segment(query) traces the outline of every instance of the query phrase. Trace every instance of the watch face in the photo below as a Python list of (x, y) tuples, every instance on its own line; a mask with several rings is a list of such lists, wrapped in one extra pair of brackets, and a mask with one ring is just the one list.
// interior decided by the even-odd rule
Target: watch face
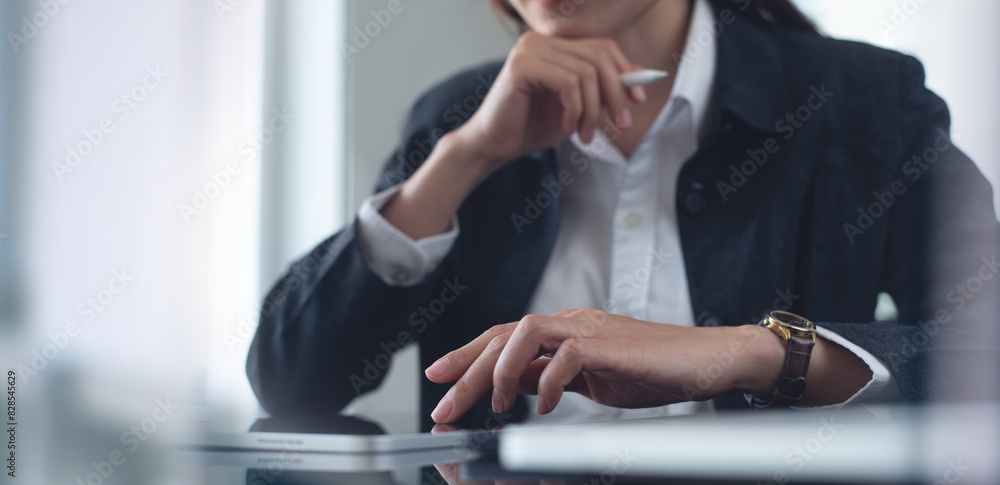
[(812, 334), (816, 329), (815, 325), (808, 319), (792, 313), (783, 311), (773, 311), (769, 314), (771, 318), (779, 322), (784, 326), (797, 331), (807, 334)]

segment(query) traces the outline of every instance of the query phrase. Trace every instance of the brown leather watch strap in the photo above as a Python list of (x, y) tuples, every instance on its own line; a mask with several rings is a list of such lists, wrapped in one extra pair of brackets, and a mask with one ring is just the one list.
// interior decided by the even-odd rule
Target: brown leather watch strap
[(782, 405), (792, 404), (802, 398), (806, 389), (806, 374), (809, 366), (812, 350), (815, 344), (813, 338), (802, 337), (792, 335), (787, 342), (787, 353), (784, 370), (774, 393), (776, 400), (775, 404)]
[(815, 342), (815, 326), (808, 320), (800, 316), (788, 312), (774, 311), (763, 318), (758, 324), (767, 328), (786, 341), (786, 356), (780, 379), (771, 395), (763, 397), (745, 392), (744, 397), (750, 405), (756, 408), (767, 408), (775, 405), (786, 406), (794, 404), (802, 398), (806, 390), (806, 374), (808, 370), (812, 352)]

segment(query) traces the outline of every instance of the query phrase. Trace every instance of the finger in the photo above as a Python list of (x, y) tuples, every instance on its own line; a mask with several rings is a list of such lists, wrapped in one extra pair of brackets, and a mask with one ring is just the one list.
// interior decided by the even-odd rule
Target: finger
[(491, 340), (502, 334), (512, 332), (517, 324), (513, 323), (494, 326), (466, 345), (447, 354), (425, 369), (425, 376), (434, 383), (447, 383), (455, 381), (465, 374), (469, 367), (483, 352)]
[(552, 38), (528, 32), (521, 36), (508, 59), (510, 65), (517, 65), (515, 71), (521, 81), (533, 87), (540, 87), (557, 94), (563, 109), (561, 124), (563, 133), (568, 136), (577, 130), (580, 118), (583, 112), (583, 103), (579, 77), (575, 72), (554, 64), (541, 58), (538, 53), (553, 50), (548, 46), (557, 41)]
[[(624, 54), (616, 43), (612, 41), (606, 47), (612, 58), (618, 67), (623, 73), (642, 70), (643, 66), (628, 61)], [(626, 90), (632, 100), (638, 103), (642, 103), (646, 101), (646, 96), (645, 89), (641, 86), (635, 86)]]
[[(634, 86), (628, 89), (629, 96), (637, 103), (642, 103), (646, 101), (647, 97), (643, 86)], [(635, 64), (631, 64), (631, 71), (635, 71), (642, 70), (642, 66)]]
[(583, 112), (583, 103), (580, 77), (574, 72), (556, 64), (537, 58), (533, 58), (524, 62), (521, 71), (525, 77), (534, 81), (541, 87), (558, 94), (563, 109), (562, 124), (563, 132), (568, 136), (575, 132)]
[(542, 58), (577, 74), (580, 80), (583, 105), (583, 111), (577, 128), (582, 141), (589, 144), (593, 140), (594, 132), (600, 117), (602, 106), (598, 67), (574, 56), (553, 50), (547, 50), (540, 53)]
[(461, 429), (455, 425), (447, 424), (436, 424), (430, 430), (431, 434), (440, 434), (458, 431)]
[(564, 49), (576, 56), (585, 59), (598, 67), (602, 99), (607, 109), (614, 117), (615, 123), (622, 127), (630, 127), (632, 120), (627, 101), (628, 90), (622, 83), (620, 75), (632, 70), (631, 65), (625, 58), (615, 42), (608, 40), (597, 40), (590, 42), (565, 42), (557, 44), (557, 48)]
[(590, 339), (571, 338), (563, 341), (554, 355), (539, 377), (538, 384), (537, 413), (546, 414), (552, 411), (559, 402), (564, 391), (585, 370), (593, 372), (610, 370), (614, 368), (615, 361), (608, 347), (609, 342)]
[[(546, 367), (551, 361), (551, 358), (545, 357), (534, 360), (527, 368), (519, 381), (518, 390), (518, 394), (533, 395), (538, 395), (538, 382), (542, 373)], [(564, 387), (564, 391), (577, 392), (587, 396), (586, 381), (581, 374), (574, 380)], [(434, 432), (438, 425), (431, 429), (433, 434)]]
[(550, 316), (562, 317), (565, 316), (572, 314), (579, 311), (579, 309), (567, 309), (551, 314)]
[(554, 69), (550, 68), (550, 72), (544, 73), (542, 79), (548, 88), (558, 93), (563, 109), (563, 116), (562, 123), (563, 133), (568, 136), (575, 132), (583, 112), (583, 99), (578, 76), (570, 71), (553, 65)]
[(437, 463), (433, 465), (437, 470), (438, 472), (448, 485), (473, 485), (473, 482), (462, 481), (458, 476), (458, 465), (454, 463)]
[(537, 359), (529, 364), (519, 380), (518, 387), (518, 394), (524, 394), (533, 395), (537, 394), (538, 380), (543, 370), (551, 360), (548, 356)]
[[(495, 366), (492, 377), (494, 387), (499, 397), (494, 400), (501, 406), (493, 408), (495, 412), (505, 412), (514, 402), (521, 378), (529, 366), (541, 353), (556, 351), (564, 339), (582, 337), (581, 330), (585, 328), (590, 329), (594, 327), (578, 320), (557, 317), (534, 315), (526, 315), (518, 324), (512, 333)], [(591, 337), (596, 332), (589, 332)]]
[(437, 423), (452, 423), (467, 412), (473, 405), (493, 387), (493, 372), (496, 362), (510, 337), (510, 334), (500, 334), (492, 339), (481, 354), (442, 399), (431, 414), (432, 419)]

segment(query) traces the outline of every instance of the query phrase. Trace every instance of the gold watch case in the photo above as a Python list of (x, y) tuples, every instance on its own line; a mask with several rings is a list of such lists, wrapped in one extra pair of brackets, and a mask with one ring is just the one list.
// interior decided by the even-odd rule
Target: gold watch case
[(809, 338), (816, 342), (816, 327), (811, 321), (803, 317), (790, 312), (775, 310), (767, 314), (761, 323), (764, 326), (786, 341), (793, 336)]

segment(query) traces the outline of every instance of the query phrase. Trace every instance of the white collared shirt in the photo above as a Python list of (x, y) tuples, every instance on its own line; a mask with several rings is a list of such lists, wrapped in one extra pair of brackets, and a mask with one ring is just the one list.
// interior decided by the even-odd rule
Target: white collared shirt
[[(675, 204), (676, 187), (680, 169), (698, 150), (700, 136), (704, 134), (716, 66), (716, 45), (713, 10), (707, 0), (695, 0), (683, 56), (668, 101), (630, 158), (626, 159), (612, 142), (616, 132), (598, 130), (592, 143), (585, 146), (576, 134), (556, 146), (558, 173), (567, 170), (573, 175), (572, 182), (563, 186), (561, 222), (555, 246), (527, 311), (533, 314), (549, 314), (570, 308), (594, 308), (643, 320), (689, 326), (695, 325), (682, 253)], [(448, 233), (413, 241), (382, 218), (378, 211), (398, 191), (398, 186), (369, 197), (359, 211), (359, 242), (371, 269), (389, 284), (406, 286), (419, 283), (446, 255), (459, 232), (457, 218)], [(618, 419), (711, 411), (711, 401), (680, 403), (648, 409), (622, 409), (599, 405), (574, 393), (566, 393), (553, 414), (605, 419)], [(871, 354), (829, 330), (820, 327), (818, 334), (847, 348), (864, 360), (873, 371), (873, 379), (846, 402), (878, 400), (894, 396), (899, 392), (887, 367)]]

